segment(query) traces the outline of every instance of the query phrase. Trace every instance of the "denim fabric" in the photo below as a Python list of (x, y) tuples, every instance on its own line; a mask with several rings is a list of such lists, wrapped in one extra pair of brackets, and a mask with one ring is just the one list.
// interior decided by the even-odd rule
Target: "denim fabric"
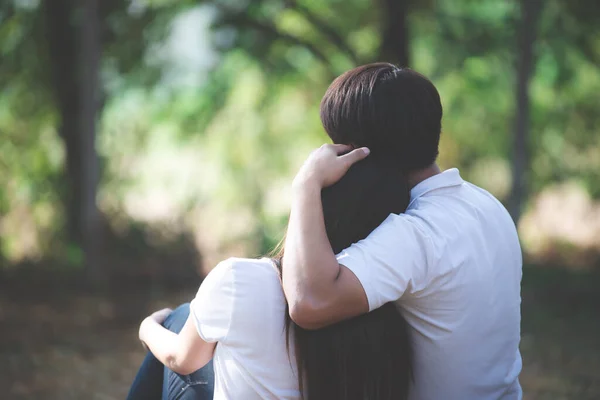
[[(214, 375), (212, 361), (198, 371), (186, 376), (180, 375), (170, 370), (154, 357), (151, 352), (148, 352), (134, 380), (127, 397), (127, 400), (212, 400), (214, 391)], [(171, 331), (178, 333), (183, 327), (189, 315), (189, 303), (181, 305), (172, 312), (164, 322), (163, 326)]]

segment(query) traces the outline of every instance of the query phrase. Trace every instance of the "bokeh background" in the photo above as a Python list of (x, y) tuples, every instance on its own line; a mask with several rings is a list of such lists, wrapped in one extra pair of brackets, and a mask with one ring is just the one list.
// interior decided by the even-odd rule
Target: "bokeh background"
[(137, 323), (153, 309), (192, 299), (205, 272), (226, 256), (258, 256), (269, 251), (284, 233), (289, 206), (291, 178), (311, 149), (327, 141), (318, 117), (319, 101), (333, 78), (354, 66), (375, 61), (389, 61), (416, 69), (431, 78), (441, 93), (445, 112), (439, 163), (444, 168), (459, 167), (464, 178), (488, 190), (505, 203), (518, 225), (526, 260), (523, 284), (522, 351), (525, 365), (521, 379), (527, 399), (600, 399), (600, 68), (600, 2), (594, 0), (114, 0), (0, 0), (0, 385), (3, 399), (123, 399), (144, 352), (137, 342)]

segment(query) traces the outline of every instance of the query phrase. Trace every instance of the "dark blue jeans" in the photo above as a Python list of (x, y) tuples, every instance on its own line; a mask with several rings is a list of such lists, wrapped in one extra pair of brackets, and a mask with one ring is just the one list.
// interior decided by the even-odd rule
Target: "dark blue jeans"
[[(212, 361), (204, 367), (190, 375), (183, 376), (173, 372), (156, 359), (152, 353), (148, 352), (134, 380), (127, 397), (128, 400), (212, 400), (214, 389), (214, 375)], [(181, 305), (172, 312), (162, 324), (165, 328), (177, 333), (181, 331), (189, 315), (189, 303)]]

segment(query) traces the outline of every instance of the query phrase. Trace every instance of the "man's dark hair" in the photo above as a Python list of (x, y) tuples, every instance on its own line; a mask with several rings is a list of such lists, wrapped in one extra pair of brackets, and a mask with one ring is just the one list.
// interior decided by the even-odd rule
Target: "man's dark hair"
[(408, 68), (401, 68), (389, 63), (374, 63), (355, 68), (341, 75), (330, 85), (321, 102), (321, 118), (323, 126), (334, 143), (349, 144), (359, 147), (365, 146), (369, 147), (373, 155), (389, 159), (406, 171), (417, 170), (430, 166), (437, 159), (439, 142), (441, 131), (442, 107), (439, 94), (432, 82), (422, 75)]

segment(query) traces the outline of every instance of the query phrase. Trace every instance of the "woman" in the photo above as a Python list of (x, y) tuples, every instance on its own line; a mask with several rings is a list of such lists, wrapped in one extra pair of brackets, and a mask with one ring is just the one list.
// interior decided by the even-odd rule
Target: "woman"
[[(214, 399), (221, 399), (371, 399), (378, 400), (406, 398), (410, 379), (410, 350), (405, 322), (393, 304), (388, 304), (368, 314), (316, 331), (303, 330), (290, 320), (280, 281), (283, 254), (282, 250), (272, 258), (252, 259), (230, 259), (219, 264), (205, 279), (188, 310), (179, 307), (174, 314), (187, 319), (182, 327), (173, 326), (171, 320), (177, 319), (167, 310), (162, 310), (145, 319), (140, 326), (140, 338), (151, 351), (141, 368), (129, 394), (130, 399), (145, 398), (182, 399), (211, 399), (211, 358), (214, 371)], [(374, 153), (351, 168), (339, 182), (321, 192), (327, 233), (333, 249), (337, 252), (364, 238), (390, 214), (404, 212), (409, 202), (409, 188), (401, 172), (386, 157)], [(321, 106), (327, 103), (327, 115), (321, 114), (323, 120), (337, 113), (335, 120), (343, 121), (352, 105), (345, 101), (337, 101), (348, 93), (347, 87), (356, 81), (357, 90), (365, 86), (351, 71), (338, 78), (326, 93)], [(336, 138), (335, 126), (324, 124), (330, 137)]]

